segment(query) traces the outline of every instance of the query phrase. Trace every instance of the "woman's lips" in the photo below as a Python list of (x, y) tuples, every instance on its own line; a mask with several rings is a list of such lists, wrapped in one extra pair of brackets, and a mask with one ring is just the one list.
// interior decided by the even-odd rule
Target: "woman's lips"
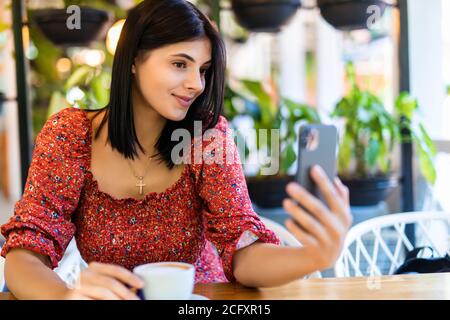
[(194, 99), (188, 99), (175, 95), (173, 95), (181, 106), (185, 108), (188, 108), (191, 104), (193, 100)]

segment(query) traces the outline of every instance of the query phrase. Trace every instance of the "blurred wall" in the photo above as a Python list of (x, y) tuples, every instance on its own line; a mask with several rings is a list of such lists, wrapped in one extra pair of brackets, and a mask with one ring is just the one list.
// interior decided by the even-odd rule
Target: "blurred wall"
[[(15, 100), (4, 103), (3, 124), (6, 131), (7, 159), (7, 172), (1, 172), (6, 175), (8, 180), (8, 190), (7, 194), (10, 198), (6, 198), (4, 194), (0, 195), (0, 224), (5, 222), (12, 213), (12, 203), (16, 201), (21, 197), (20, 174), (20, 163), (19, 140), (18, 129), (17, 104)], [(6, 30), (6, 40), (0, 50), (0, 59), (2, 67), (0, 70), (0, 91), (4, 92), (8, 98), (16, 98), (15, 63), (13, 58), (14, 46), (13, 35), (11, 30)], [(11, 11), (8, 9), (0, 12), (3, 21), (11, 25)], [(5, 5), (11, 0), (0, 0), (0, 8), (5, 8)]]

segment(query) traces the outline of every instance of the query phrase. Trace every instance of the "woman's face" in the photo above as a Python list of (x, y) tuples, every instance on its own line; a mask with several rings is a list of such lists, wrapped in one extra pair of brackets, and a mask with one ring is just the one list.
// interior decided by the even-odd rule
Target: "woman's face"
[(132, 72), (134, 75), (133, 87), (144, 106), (152, 108), (163, 117), (169, 120), (176, 121), (183, 120), (193, 102), (203, 91), (205, 87), (205, 74), (211, 63), (211, 45), (209, 39), (204, 38), (198, 40), (176, 43), (152, 50), (136, 59), (132, 67)]

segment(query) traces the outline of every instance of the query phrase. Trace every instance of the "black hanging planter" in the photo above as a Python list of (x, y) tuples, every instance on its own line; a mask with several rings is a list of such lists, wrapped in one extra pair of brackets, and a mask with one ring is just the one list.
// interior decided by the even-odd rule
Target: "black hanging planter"
[(376, 205), (387, 198), (392, 191), (398, 184), (398, 180), (395, 176), (391, 175), (386, 175), (384, 176), (379, 176), (371, 178), (363, 179), (350, 179), (340, 178), (344, 184), (349, 188), (350, 198), (350, 206), (367, 206)]
[(107, 32), (113, 21), (112, 16), (109, 12), (102, 10), (86, 7), (81, 7), (80, 29), (69, 29), (67, 25), (67, 20), (71, 15), (71, 13), (67, 13), (65, 9), (50, 9), (36, 10), (32, 12), (32, 18), (44, 35), (53, 43), (60, 46), (87, 46), (96, 41), (103, 40)]
[(275, 33), (280, 31), (282, 26), (286, 24), (294, 16), (296, 12), (301, 6), (301, 0), (232, 0), (231, 2), (233, 11), (237, 21), (242, 27), (254, 32), (271, 32)]
[(288, 196), (285, 190), (287, 184), (294, 180), (294, 176), (269, 176), (267, 177), (246, 177), (247, 186), (250, 198), (258, 207), (263, 208), (272, 208), (281, 207), (283, 199), (288, 197)]
[(368, 20), (373, 13), (372, 11), (368, 11), (369, 6), (377, 6), (380, 10), (380, 14), (383, 15), (387, 4), (381, 0), (317, 0), (317, 4), (320, 9), (322, 17), (331, 25), (335, 28), (341, 30), (346, 31), (360, 29), (368, 29)]

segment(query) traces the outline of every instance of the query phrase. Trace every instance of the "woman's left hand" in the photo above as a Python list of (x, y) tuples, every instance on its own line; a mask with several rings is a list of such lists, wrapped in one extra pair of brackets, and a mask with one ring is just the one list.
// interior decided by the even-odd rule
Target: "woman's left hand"
[(286, 221), (286, 227), (303, 245), (305, 249), (316, 264), (318, 271), (332, 267), (339, 256), (347, 233), (352, 224), (352, 219), (349, 202), (349, 195), (348, 188), (344, 186), (338, 178), (332, 183), (328, 178), (320, 166), (314, 166), (311, 171), (311, 176), (320, 190), (326, 202), (326, 204), (311, 194), (296, 182), (289, 183), (286, 189), (289, 195), (293, 199), (285, 199), (283, 202), (284, 209), (291, 215), (291, 219)]

